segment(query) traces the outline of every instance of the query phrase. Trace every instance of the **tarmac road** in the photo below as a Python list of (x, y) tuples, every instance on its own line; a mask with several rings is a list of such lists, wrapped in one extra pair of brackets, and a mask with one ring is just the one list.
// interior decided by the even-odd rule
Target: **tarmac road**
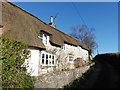
[(90, 75), (89, 76), (82, 86), (79, 88), (120, 88), (120, 70), (118, 70), (119, 68), (118, 69), (106, 61), (104, 60), (97, 60), (99, 59), (95, 60), (95, 64), (96, 63), (94, 72)]

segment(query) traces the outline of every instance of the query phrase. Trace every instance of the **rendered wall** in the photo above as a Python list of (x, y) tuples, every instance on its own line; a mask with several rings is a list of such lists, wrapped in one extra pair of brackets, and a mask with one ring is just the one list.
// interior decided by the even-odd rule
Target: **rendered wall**
[(52, 53), (56, 55), (55, 58), (56, 56), (56, 66), (52, 67), (50, 66), (46, 67), (42, 66), (39, 66), (39, 75), (41, 75), (41, 74), (53, 71), (60, 71), (74, 69), (75, 68), (74, 63), (75, 62), (70, 62), (69, 59), (69, 55), (72, 55), (74, 57), (74, 61), (76, 58), (83, 58), (84, 61), (88, 62), (89, 61), (88, 58), (88, 51), (83, 49), (80, 47), (79, 46), (77, 47), (71, 45), (65, 44), (66, 48), (66, 50), (61, 49), (63, 48), (52, 46), (49, 42), (47, 46), (46, 44), (46, 50), (44, 52)]
[(29, 49), (31, 53), (30, 52), (31, 55), (29, 59), (27, 59), (25, 63), (27, 63), (29, 67), (27, 67), (27, 72), (30, 73), (31, 76), (38, 76), (38, 71), (39, 61), (40, 57), (39, 59), (40, 52), (39, 54), (40, 51), (38, 50), (40, 49), (30, 48)]
[[(36, 76), (47, 73), (55, 71), (61, 71), (75, 69), (74, 62), (70, 62), (69, 59), (69, 55), (72, 55), (74, 58), (74, 60), (78, 58), (82, 58), (83, 60), (83, 61), (87, 62), (89, 61), (88, 58), (88, 51), (83, 49), (79, 46), (76, 47), (71, 45), (65, 44), (66, 48), (64, 51), (63, 49), (59, 47), (53, 46), (52, 46), (49, 42), (47, 46), (46, 44), (46, 50), (44, 50), (40, 51), (39, 49), (35, 48), (29, 48), (29, 49), (31, 52), (31, 56), (27, 61), (26, 59), (26, 64), (28, 60), (29, 64), (29, 67), (27, 68), (27, 72), (30, 73), (31, 76)], [(55, 61), (56, 59), (55, 64), (56, 62), (55, 66), (48, 66), (50, 65), (46, 66), (48, 65), (44, 66), (40, 64), (42, 63), (40, 63), (42, 59), (41, 58), (41, 52), (45, 52), (53, 54), (55, 54)]]

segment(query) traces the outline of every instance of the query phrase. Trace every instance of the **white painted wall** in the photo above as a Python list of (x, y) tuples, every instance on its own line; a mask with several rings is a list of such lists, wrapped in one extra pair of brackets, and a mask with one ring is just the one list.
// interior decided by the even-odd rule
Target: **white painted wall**
[(55, 53), (56, 57), (56, 66), (59, 71), (59, 69), (63, 69), (67, 68), (71, 69), (75, 68), (74, 65), (74, 63), (69, 62), (69, 57), (68, 59), (69, 55), (72, 55), (74, 57), (74, 61), (76, 58), (83, 58), (83, 59), (86, 63), (88, 60), (88, 51), (84, 49), (83, 49), (79, 46), (75, 47), (77, 46), (73, 46), (65, 43), (66, 50), (65, 48), (65, 50), (61, 49), (63, 48), (52, 46), (49, 42), (47, 46), (46, 44), (46, 52), (48, 52)]
[(25, 63), (29, 62), (28, 63), (29, 68), (28, 66), (27, 68), (27, 72), (32, 76), (38, 76), (38, 69), (39, 61), (40, 57), (39, 59), (40, 52), (39, 49), (29, 48), (29, 49), (31, 53), (30, 52), (31, 55), (29, 59), (27, 59)]

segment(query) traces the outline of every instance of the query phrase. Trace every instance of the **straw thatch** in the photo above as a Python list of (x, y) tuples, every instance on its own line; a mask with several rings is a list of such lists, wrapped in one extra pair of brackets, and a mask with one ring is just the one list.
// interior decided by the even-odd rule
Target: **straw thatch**
[(64, 42), (75, 46), (79, 46), (78, 45), (87, 50), (89, 50), (86, 46), (76, 39), (75, 39), (59, 30), (50, 26), (41, 20), (24, 10), (13, 4), (9, 2), (2, 2), (2, 12), (3, 30), (2, 35), (5, 36), (19, 40), (21, 40), (31, 46), (42, 48), (44, 49), (45, 47), (42, 42), (38, 37), (41, 31), (43, 31), (49, 34), (50, 36), (50, 42), (55, 45), (60, 46), (64, 45)]

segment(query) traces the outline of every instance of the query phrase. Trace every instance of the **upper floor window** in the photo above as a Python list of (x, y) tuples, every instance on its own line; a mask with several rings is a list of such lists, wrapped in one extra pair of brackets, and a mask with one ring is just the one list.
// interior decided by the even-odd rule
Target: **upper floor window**
[(40, 38), (45, 45), (48, 45), (49, 39), (48, 41), (49, 37), (46, 33), (41, 32), (40, 34)]
[(64, 44), (61, 48), (64, 50), (66, 50), (66, 44)]

